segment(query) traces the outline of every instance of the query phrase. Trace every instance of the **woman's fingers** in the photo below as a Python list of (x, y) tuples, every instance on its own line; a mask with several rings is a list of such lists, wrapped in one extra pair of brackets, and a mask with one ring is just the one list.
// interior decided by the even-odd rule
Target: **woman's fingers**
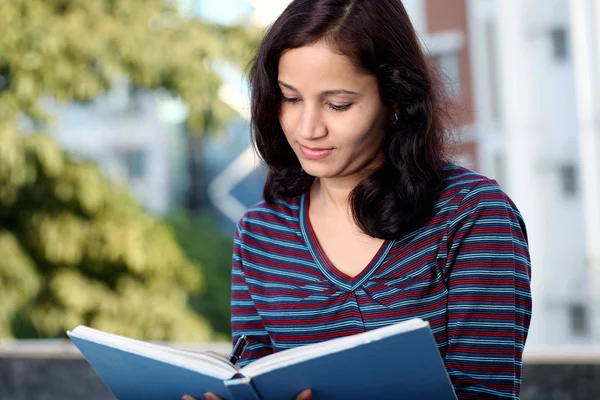
[[(310, 400), (311, 398), (312, 393), (310, 389), (307, 389), (303, 391), (297, 396), (296, 400)], [(222, 400), (220, 397), (212, 393), (205, 393), (205, 396), (204, 394), (206, 400)], [(188, 395), (182, 396), (182, 400), (198, 400)]]
[(204, 396), (206, 400), (222, 400), (222, 398), (221, 397), (216, 395), (212, 393), (205, 393)]
[[(214, 394), (210, 393), (206, 393), (205, 392), (204, 397), (206, 400), (222, 400), (220, 397)], [(182, 397), (182, 400), (199, 400), (189, 395), (186, 395)]]
[(297, 396), (296, 400), (310, 400), (311, 398), (312, 393), (310, 389), (307, 389), (303, 391)]

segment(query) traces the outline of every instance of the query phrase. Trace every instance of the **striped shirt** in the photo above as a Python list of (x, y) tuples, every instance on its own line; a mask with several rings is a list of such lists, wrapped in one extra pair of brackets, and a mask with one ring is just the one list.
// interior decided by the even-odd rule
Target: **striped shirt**
[(419, 229), (397, 240), (385, 242), (371, 261), (359, 275), (351, 278), (335, 268), (327, 258), (317, 240), (308, 219), (308, 198), (307, 194), (270, 204), (263, 202), (251, 208), (239, 222), (234, 241), (232, 285), (232, 330), (233, 342), (242, 334), (249, 336), (249, 345), (240, 362), (242, 366), (273, 352), (371, 330), (416, 317), (428, 320), (459, 399), (519, 399), (522, 355), (531, 317), (530, 264), (525, 226), (518, 209), (495, 181), (458, 166), (450, 165), (445, 170), (444, 184), (432, 214)]

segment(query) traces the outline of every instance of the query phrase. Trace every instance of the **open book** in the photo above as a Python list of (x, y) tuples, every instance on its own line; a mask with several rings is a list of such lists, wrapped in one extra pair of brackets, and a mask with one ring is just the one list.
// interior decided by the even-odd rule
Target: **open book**
[(204, 392), (212, 392), (227, 400), (274, 400), (295, 399), (296, 395), (306, 388), (312, 389), (312, 400), (359, 399), (425, 399), (456, 400), (452, 386), (428, 323), (420, 319), (413, 319), (374, 330), (274, 353), (238, 369), (226, 360), (207, 353), (185, 351), (132, 339), (81, 326), (66, 333), (109, 388), (119, 400), (179, 400), (185, 393), (202, 400)]

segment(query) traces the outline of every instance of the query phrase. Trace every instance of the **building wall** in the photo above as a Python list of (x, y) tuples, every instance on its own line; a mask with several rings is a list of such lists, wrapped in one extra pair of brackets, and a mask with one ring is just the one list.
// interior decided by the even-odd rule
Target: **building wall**
[(422, 33), (426, 47), (429, 51), (445, 79), (449, 79), (452, 86), (451, 104), (449, 110), (455, 124), (454, 133), (450, 138), (450, 151), (459, 163), (471, 169), (478, 170), (477, 143), (473, 128), (475, 116), (473, 100), (473, 87), (471, 65), (469, 28), (466, 4), (466, 0), (424, 0), (423, 2), (426, 30)]
[(577, 108), (579, 138), (579, 171), (583, 201), (583, 207), (585, 226), (585, 246), (586, 253), (585, 260), (591, 284), (590, 291), (590, 300), (592, 333), (596, 343), (600, 342), (600, 245), (600, 177), (600, 0), (595, 0), (569, 1), (571, 28), (570, 32), (574, 67), (576, 100)]
[(169, 123), (168, 116), (160, 113), (162, 103), (156, 93), (146, 92), (130, 95), (127, 84), (117, 84), (113, 90), (90, 105), (80, 105), (72, 104), (65, 107), (55, 107), (54, 111), (58, 116), (56, 125), (52, 127), (52, 133), (61, 147), (78, 158), (93, 160), (112, 182), (129, 188), (134, 196), (143, 207), (154, 213), (164, 214), (174, 202), (174, 160), (181, 159), (184, 154), (178, 141), (182, 140), (177, 123)]
[(577, 112), (575, 104), (574, 73), (569, 40), (570, 25), (568, 0), (469, 0), (468, 7), (472, 55), (475, 107), (477, 111), (475, 125), (479, 143), (479, 164), (483, 173), (497, 179), (523, 213), (528, 229), (533, 268), (534, 313), (528, 344), (566, 344), (590, 342), (588, 273), (585, 264), (584, 218), (581, 197), (583, 183), (579, 175)]

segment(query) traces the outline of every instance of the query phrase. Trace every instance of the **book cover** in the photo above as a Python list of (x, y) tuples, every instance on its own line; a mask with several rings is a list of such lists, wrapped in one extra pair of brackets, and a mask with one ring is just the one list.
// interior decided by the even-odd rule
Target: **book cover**
[(313, 391), (312, 400), (389, 399), (427, 399), (456, 400), (451, 383), (429, 326), (425, 321), (415, 319), (353, 336), (335, 339), (280, 352), (262, 358), (238, 370), (226, 361), (205, 354), (183, 351), (122, 337), (83, 327), (67, 332), (71, 339), (98, 374), (119, 400), (179, 400), (185, 393), (201, 399), (205, 392), (212, 392), (227, 400), (272, 400), (295, 399), (296, 395), (308, 387)]

